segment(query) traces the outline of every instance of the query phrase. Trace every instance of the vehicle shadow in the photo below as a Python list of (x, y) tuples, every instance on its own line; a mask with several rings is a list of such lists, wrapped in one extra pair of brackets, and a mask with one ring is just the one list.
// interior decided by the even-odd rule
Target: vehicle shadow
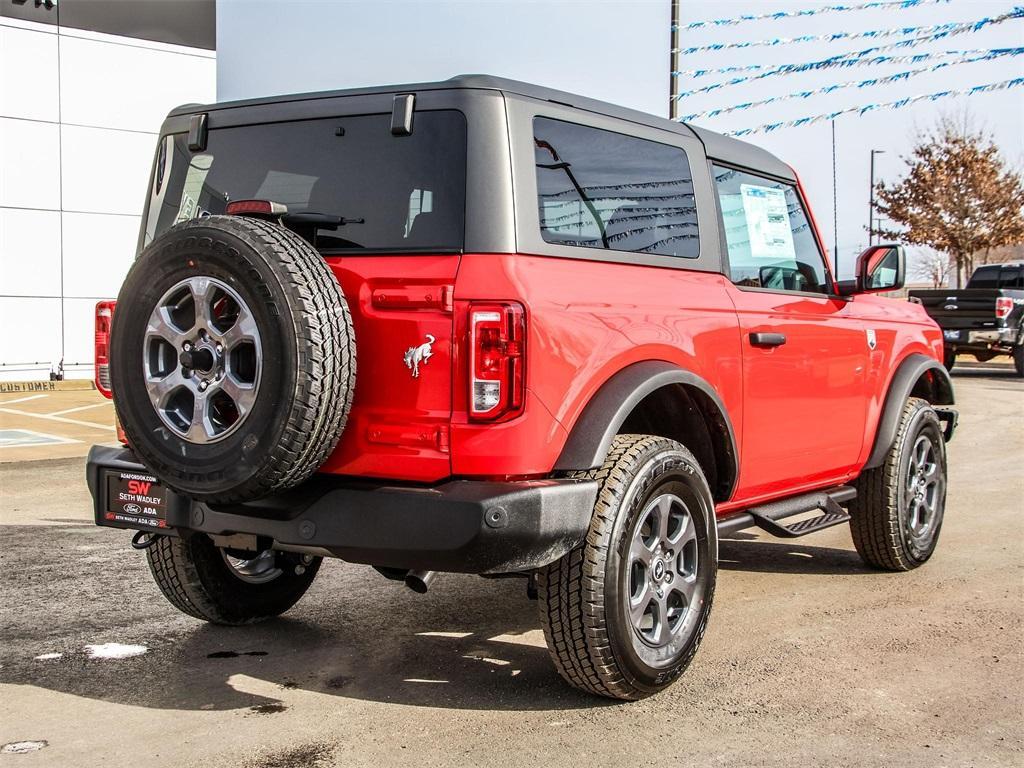
[(818, 574), (823, 575), (852, 575), (878, 573), (865, 566), (855, 550), (830, 547), (811, 546), (784, 539), (767, 541), (741, 531), (719, 540), (719, 567), (723, 570), (768, 573)]
[[(200, 710), (245, 710), (248, 717), (270, 716), (304, 704), (289, 691), (308, 691), (332, 697), (414, 706), (470, 710), (553, 711), (611, 706), (616, 703), (578, 692), (560, 680), (545, 647), (536, 603), (528, 599), (523, 579), (492, 580), (462, 575), (441, 575), (426, 595), (416, 595), (399, 583), (387, 581), (367, 567), (328, 561), (307, 596), (283, 617), (242, 628), (207, 625), (180, 614), (166, 602), (151, 579), (145, 559), (99, 529), (59, 526), (65, 559), (42, 561), (32, 545), (40, 530), (9, 526), (14, 576), (0, 595), (12, 608), (0, 652), (0, 680), (115, 703), (159, 709)], [(845, 574), (868, 573), (853, 550), (762, 541), (742, 531), (720, 541), (721, 568), (732, 571)], [(83, 650), (86, 645), (107, 642), (146, 645), (146, 654), (122, 659), (90, 659)], [(36, 655), (60, 651), (61, 658), (40, 661)]]
[[(82, 548), (88, 558), (109, 557), (111, 568), (76, 573), (76, 567), (48, 570), (53, 575), (43, 594), (24, 584), (34, 603), (53, 606), (47, 616), (28, 617), (5, 628), (6, 640), (0, 650), (0, 682), (30, 685), (93, 699), (148, 708), (192, 710), (249, 710), (245, 716), (270, 716), (288, 709), (293, 688), (343, 698), (417, 706), (475, 710), (562, 710), (615, 705), (569, 688), (558, 676), (545, 648), (536, 603), (527, 598), (524, 579), (493, 580), (443, 574), (427, 594), (418, 596), (399, 583), (387, 581), (367, 567), (328, 562), (307, 596), (283, 617), (244, 627), (223, 627), (204, 624), (180, 614), (164, 600), (151, 580), (143, 557), (87, 542)], [(147, 646), (146, 654), (122, 659), (91, 659), (83, 650), (86, 644), (114, 641)], [(62, 534), (92, 542), (100, 540), (93, 532), (61, 527)], [(60, 659), (38, 660), (36, 655), (62, 652)], [(86, 607), (83, 593), (99, 596)]]
[(987, 363), (962, 363), (958, 362), (949, 373), (953, 379), (961, 378), (965, 379), (998, 381), (1002, 382), (1011, 381), (1021, 381), (1012, 363), (1003, 364)]

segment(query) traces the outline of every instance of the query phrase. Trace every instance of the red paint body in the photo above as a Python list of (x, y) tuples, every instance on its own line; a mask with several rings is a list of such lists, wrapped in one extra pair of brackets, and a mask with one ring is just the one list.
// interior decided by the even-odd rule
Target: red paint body
[[(345, 475), (430, 483), (449, 477), (538, 477), (550, 473), (577, 418), (601, 385), (627, 365), (646, 360), (668, 361), (699, 375), (716, 390), (732, 421), (739, 454), (739, 479), (732, 498), (718, 506), (721, 514), (749, 504), (843, 482), (855, 476), (868, 458), (888, 384), (900, 361), (917, 351), (941, 360), (942, 343), (939, 331), (920, 306), (866, 294), (847, 299), (740, 289), (720, 274), (626, 264), (514, 254), (327, 257), (352, 308), (360, 356), (354, 405), (340, 444), (320, 471)], [(498, 424), (480, 423), (469, 419), (468, 310), (469, 301), (511, 301), (523, 304), (527, 319), (525, 406), (521, 415)], [(433, 355), (414, 379), (402, 358), (405, 350), (423, 343), (428, 334), (434, 337)], [(788, 344), (766, 350), (746, 343), (748, 333), (757, 331), (785, 332)], [(867, 330), (874, 330), (877, 342), (873, 350), (867, 343)]]

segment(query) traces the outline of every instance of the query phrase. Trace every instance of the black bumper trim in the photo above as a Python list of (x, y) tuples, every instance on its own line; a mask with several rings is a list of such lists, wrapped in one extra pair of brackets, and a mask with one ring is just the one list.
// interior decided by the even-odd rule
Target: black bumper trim
[[(192, 531), (218, 535), (247, 534), (273, 539), (276, 544), (323, 549), (346, 561), (386, 567), (472, 573), (505, 573), (537, 568), (554, 561), (584, 541), (598, 488), (595, 481), (560, 479), (506, 482), (454, 480), (429, 488), (371, 485), (319, 474), (299, 488), (258, 502), (214, 507), (168, 491), (167, 524), (180, 535)], [(147, 471), (129, 450), (93, 446), (87, 461), (87, 477), (98, 525), (102, 525), (103, 490), (100, 479), (104, 469)]]

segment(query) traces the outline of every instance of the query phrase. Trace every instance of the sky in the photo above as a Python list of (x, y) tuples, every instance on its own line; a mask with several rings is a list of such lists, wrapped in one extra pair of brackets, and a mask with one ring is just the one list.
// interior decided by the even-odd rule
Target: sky
[[(218, 0), (218, 98), (222, 100), (270, 94), (444, 79), (459, 73), (485, 73), (529, 81), (667, 116), (670, 2), (606, 2), (446, 1)], [(927, 102), (901, 109), (840, 116), (835, 122), (835, 206), (833, 202), (833, 128), (829, 122), (743, 137), (774, 152), (799, 173), (829, 250), (837, 240), (840, 272), (846, 276), (867, 240), (870, 150), (877, 149), (876, 180), (898, 181), (916, 137), (944, 115), (962, 117), (967, 111), (975, 126), (990, 133), (1010, 163), (1024, 169), (1024, 87), (1014, 90)], [(796, 19), (770, 19), (690, 30), (683, 33), (682, 47), (975, 21), (1008, 12), (1023, 0), (954, 0), (911, 8), (824, 13)], [(694, 118), (693, 123), (724, 132), (950, 89), (957, 89), (1024, 76), (1024, 56), (955, 65), (887, 85), (845, 89), (708, 118)], [(914, 64), (883, 64), (770, 77), (686, 97), (680, 102), (683, 115), (931, 66), (936, 59)], [(805, 63), (904, 39), (899, 35), (880, 39), (793, 43), (702, 52), (682, 57), (681, 69)], [(682, 26), (689, 22), (840, 5), (859, 5), (866, 0), (763, 0), (759, 2), (682, 0)], [(931, 53), (1024, 46), (1024, 18), (882, 54)], [(744, 73), (680, 77), (678, 90), (687, 91), (739, 77)]]

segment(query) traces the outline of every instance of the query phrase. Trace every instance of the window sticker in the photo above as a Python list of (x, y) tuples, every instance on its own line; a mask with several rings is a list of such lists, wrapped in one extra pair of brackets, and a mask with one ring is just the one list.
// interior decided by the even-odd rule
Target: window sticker
[(751, 258), (768, 259), (792, 259), (796, 257), (791, 225), (788, 213), (785, 191), (779, 188), (745, 184), (741, 184), (740, 188), (748, 233)]
[(721, 194), (719, 199), (722, 212), (725, 233), (730, 260), (745, 260), (749, 253), (750, 244), (742, 198), (739, 194)]

